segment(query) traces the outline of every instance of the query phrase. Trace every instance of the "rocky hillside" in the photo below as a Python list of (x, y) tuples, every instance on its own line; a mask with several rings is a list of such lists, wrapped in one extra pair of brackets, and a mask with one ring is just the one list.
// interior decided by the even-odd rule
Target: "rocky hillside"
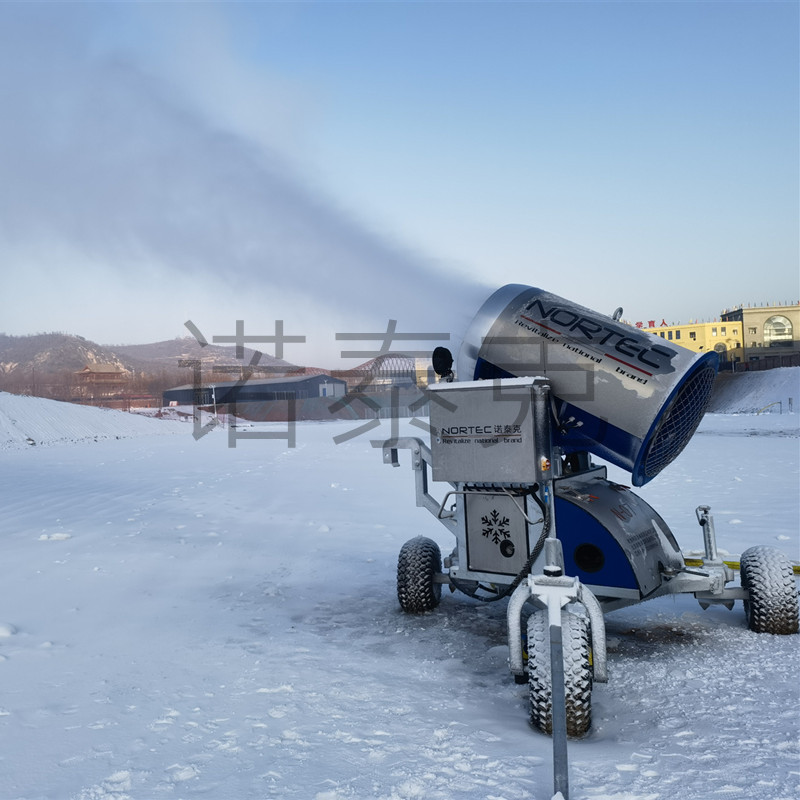
[[(47, 333), (25, 336), (0, 335), (0, 391), (72, 400), (75, 396), (75, 374), (88, 365), (110, 365), (125, 373), (126, 391), (131, 392), (160, 394), (162, 390), (193, 380), (192, 367), (180, 366), (181, 360), (198, 360), (202, 362), (204, 376), (212, 373), (216, 367), (225, 374), (225, 368), (248, 366), (254, 354), (252, 349), (244, 348), (244, 359), (236, 359), (235, 346), (226, 347), (210, 344), (202, 347), (192, 336), (149, 344), (116, 346), (101, 345), (79, 336), (60, 333)], [(258, 363), (266, 375), (274, 375), (275, 368), (289, 371), (297, 367), (263, 353)]]
[(61, 372), (65, 370), (76, 371), (89, 364), (111, 364), (125, 370), (131, 370), (136, 366), (121, 359), (113, 350), (79, 336), (57, 333), (47, 333), (27, 336), (11, 336), (0, 333), (0, 375), (9, 376), (19, 372), (30, 373), (32, 369), (43, 375)]
[[(245, 348), (243, 361), (235, 359), (235, 348), (209, 344), (203, 347), (192, 337), (188, 337), (149, 344), (115, 346), (98, 344), (79, 336), (59, 333), (48, 333), (26, 336), (11, 336), (0, 333), (0, 376), (22, 372), (30, 373), (32, 369), (43, 375), (68, 371), (76, 371), (93, 364), (109, 364), (129, 372), (157, 372), (164, 369), (178, 368), (181, 359), (200, 359), (204, 365), (231, 366), (249, 363), (254, 353), (252, 349)], [(259, 362), (260, 366), (292, 368), (288, 362), (263, 354)]]
[[(194, 337), (189, 336), (148, 344), (114, 346), (113, 351), (122, 359), (126, 359), (130, 362), (149, 366), (150, 370), (177, 366), (180, 360), (197, 359), (202, 361), (205, 367), (211, 365), (224, 367), (248, 365), (255, 353), (253, 349), (244, 347), (244, 359), (236, 360), (235, 346), (222, 346), (210, 344), (201, 346)], [(277, 367), (289, 369), (295, 368), (293, 364), (263, 353), (257, 364), (263, 367)]]

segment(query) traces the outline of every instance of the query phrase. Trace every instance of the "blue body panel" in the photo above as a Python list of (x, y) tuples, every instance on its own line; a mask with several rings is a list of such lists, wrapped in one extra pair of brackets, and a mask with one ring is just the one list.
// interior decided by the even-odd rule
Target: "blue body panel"
[(587, 585), (638, 591), (641, 600), (661, 588), (664, 569), (676, 570), (683, 567), (683, 558), (678, 544), (666, 523), (646, 502), (627, 487), (609, 481), (604, 477), (605, 469), (594, 472), (558, 479), (555, 483), (555, 508), (556, 536), (562, 543), (566, 574), (577, 577)]
[[(620, 545), (608, 530), (596, 519), (585, 510), (566, 500), (557, 498), (556, 503), (557, 535), (562, 544), (566, 575), (578, 577), (585, 584), (640, 590), (639, 584), (629, 561)], [(580, 568), (575, 561), (575, 552), (582, 544), (592, 544), (601, 550), (603, 555), (603, 566), (598, 570), (589, 571)]]

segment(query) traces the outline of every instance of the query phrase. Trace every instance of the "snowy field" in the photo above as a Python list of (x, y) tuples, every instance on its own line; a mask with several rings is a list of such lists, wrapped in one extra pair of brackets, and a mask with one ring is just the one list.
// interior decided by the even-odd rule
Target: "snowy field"
[[(424, 532), (449, 552), (453, 539), (427, 512), (414, 506), (413, 473), (401, 452), (402, 469), (386, 467), (368, 441), (389, 433), (389, 423), (338, 445), (332, 440), (360, 423), (298, 423), (296, 448), (279, 439), (247, 439), (230, 448), (226, 430), (193, 440), (189, 424), (140, 419), (121, 437), (97, 435), (74, 415), (89, 412), (105, 425), (114, 413), (53, 403), (34, 416), (72, 434), (41, 436), (18, 398), (0, 394), (0, 472), (6, 496), (0, 514), (3, 573), (0, 595), (0, 800), (257, 800), (549, 800), (552, 793), (551, 742), (527, 724), (527, 688), (515, 685), (506, 665), (504, 603), (482, 604), (448, 592), (436, 612), (418, 617), (402, 615), (394, 596), (397, 551), (407, 538)], [(800, 637), (757, 635), (747, 631), (742, 608), (702, 610), (694, 599), (683, 597), (662, 599), (607, 615), (610, 681), (593, 689), (593, 731), (570, 747), (571, 800), (795, 800), (800, 796)], [(702, 549), (696, 505), (710, 504), (721, 549), (736, 554), (757, 542), (776, 546), (800, 560), (798, 415), (708, 415), (683, 455), (640, 492), (667, 520), (685, 551)], [(627, 483), (627, 473), (612, 469), (610, 478)], [(280, 433), (284, 425), (253, 428)]]

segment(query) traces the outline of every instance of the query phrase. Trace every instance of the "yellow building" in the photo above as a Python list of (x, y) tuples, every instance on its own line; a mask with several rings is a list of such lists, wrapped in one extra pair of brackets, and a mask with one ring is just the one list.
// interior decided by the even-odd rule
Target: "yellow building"
[(800, 304), (790, 305), (778, 305), (739, 307), (721, 313), (720, 318), (711, 322), (696, 322), (687, 324), (669, 325), (663, 320), (659, 326), (654, 320), (647, 323), (636, 323), (636, 327), (645, 330), (696, 352), (716, 351), (719, 355), (721, 368), (763, 368), (800, 365)]

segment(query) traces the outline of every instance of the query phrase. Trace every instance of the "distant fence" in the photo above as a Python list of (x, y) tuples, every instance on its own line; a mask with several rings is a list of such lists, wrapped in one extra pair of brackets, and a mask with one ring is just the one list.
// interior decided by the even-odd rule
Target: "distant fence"
[(793, 353), (778, 355), (770, 355), (761, 357), (757, 360), (741, 362), (725, 362), (720, 365), (720, 370), (730, 372), (751, 372), (760, 371), (784, 367), (793, 367), (800, 366), (800, 352), (793, 352)]

